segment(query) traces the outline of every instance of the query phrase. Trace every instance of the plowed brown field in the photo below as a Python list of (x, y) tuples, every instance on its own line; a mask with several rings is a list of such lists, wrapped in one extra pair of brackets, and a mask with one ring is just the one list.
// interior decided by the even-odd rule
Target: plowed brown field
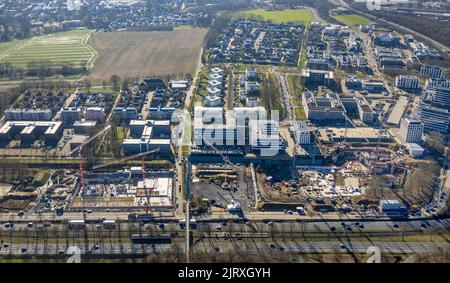
[(88, 79), (95, 82), (100, 82), (104, 80), (109, 80), (114, 74), (124, 78), (130, 78), (155, 75), (159, 76), (184, 74), (189, 73), (193, 75), (199, 59), (201, 49), (207, 29), (192, 29), (167, 32), (97, 32), (91, 39), (90, 44), (95, 48), (99, 55), (89, 76)]

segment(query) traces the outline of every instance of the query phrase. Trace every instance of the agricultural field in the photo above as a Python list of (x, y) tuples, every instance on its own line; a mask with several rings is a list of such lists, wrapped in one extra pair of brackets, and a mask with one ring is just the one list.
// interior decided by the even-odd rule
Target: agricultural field
[(29, 62), (34, 61), (44, 61), (49, 60), (56, 63), (69, 62), (78, 67), (86, 66), (91, 69), (96, 56), (96, 51), (88, 45), (88, 41), (93, 31), (86, 29), (75, 30), (53, 34), (33, 37), (33, 38), (22, 40), (17, 40), (0, 44), (0, 63), (10, 62), (15, 67), (26, 69)]
[(333, 16), (336, 20), (348, 26), (366, 25), (369, 24), (374, 23), (374, 22), (364, 17), (354, 14), (349, 14), (347, 15), (341, 15)]
[(305, 25), (309, 25), (313, 19), (310, 10), (303, 8), (298, 9), (290, 9), (270, 11), (262, 9), (256, 9), (244, 11), (237, 13), (237, 17), (242, 18), (250, 18), (255, 17), (264, 20), (282, 23), (292, 22), (296, 23), (300, 23)]
[(99, 52), (99, 57), (88, 78), (92, 81), (97, 82), (110, 79), (112, 75), (117, 75), (123, 78), (130, 78), (148, 76), (183, 75), (187, 73), (194, 74), (200, 57), (202, 47), (207, 30), (205, 29), (190, 29), (165, 32), (99, 32), (94, 35), (89, 43)]

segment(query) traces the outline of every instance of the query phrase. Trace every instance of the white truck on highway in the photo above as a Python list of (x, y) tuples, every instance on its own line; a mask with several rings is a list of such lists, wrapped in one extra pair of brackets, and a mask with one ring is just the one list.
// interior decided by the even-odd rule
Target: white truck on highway
[(80, 230), (85, 228), (86, 226), (85, 221), (83, 220), (69, 220), (68, 223), (68, 228), (71, 230)]

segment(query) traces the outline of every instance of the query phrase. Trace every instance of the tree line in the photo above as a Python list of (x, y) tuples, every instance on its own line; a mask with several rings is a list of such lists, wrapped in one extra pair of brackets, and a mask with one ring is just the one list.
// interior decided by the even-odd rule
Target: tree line
[(12, 77), (32, 76), (44, 78), (45, 77), (50, 77), (56, 75), (71, 76), (69, 75), (87, 74), (87, 69), (84, 62), (81, 63), (81, 65), (76, 65), (71, 62), (56, 62), (49, 60), (34, 60), (27, 63), (27, 68), (15, 67), (12, 63), (8, 62), (0, 63), (0, 76), (5, 77), (14, 78)]
[(18, 17), (12, 16), (0, 15), (0, 42), (9, 41), (15, 39), (22, 39), (30, 37), (32, 34), (31, 29), (31, 25), (30, 20), (22, 16)]

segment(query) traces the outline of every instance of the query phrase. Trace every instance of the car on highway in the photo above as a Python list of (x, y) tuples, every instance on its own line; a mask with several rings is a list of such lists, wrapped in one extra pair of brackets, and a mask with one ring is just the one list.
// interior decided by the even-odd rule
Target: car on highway
[(5, 223), (4, 226), (6, 228), (13, 228), (14, 226), (14, 224), (12, 223)]
[(3, 245), (1, 245), (5, 248), (7, 248), (11, 245), (8, 243), (3, 243)]
[(340, 244), (341, 249), (346, 249), (346, 245), (344, 244)]
[(23, 247), (21, 249), (21, 253), (23, 253), (27, 252), (27, 248)]
[(395, 228), (399, 228), (399, 225), (396, 223), (394, 223), (393, 226)]
[(27, 225), (28, 228), (32, 228), (33, 227), (33, 223), (32, 222), (28, 222)]

